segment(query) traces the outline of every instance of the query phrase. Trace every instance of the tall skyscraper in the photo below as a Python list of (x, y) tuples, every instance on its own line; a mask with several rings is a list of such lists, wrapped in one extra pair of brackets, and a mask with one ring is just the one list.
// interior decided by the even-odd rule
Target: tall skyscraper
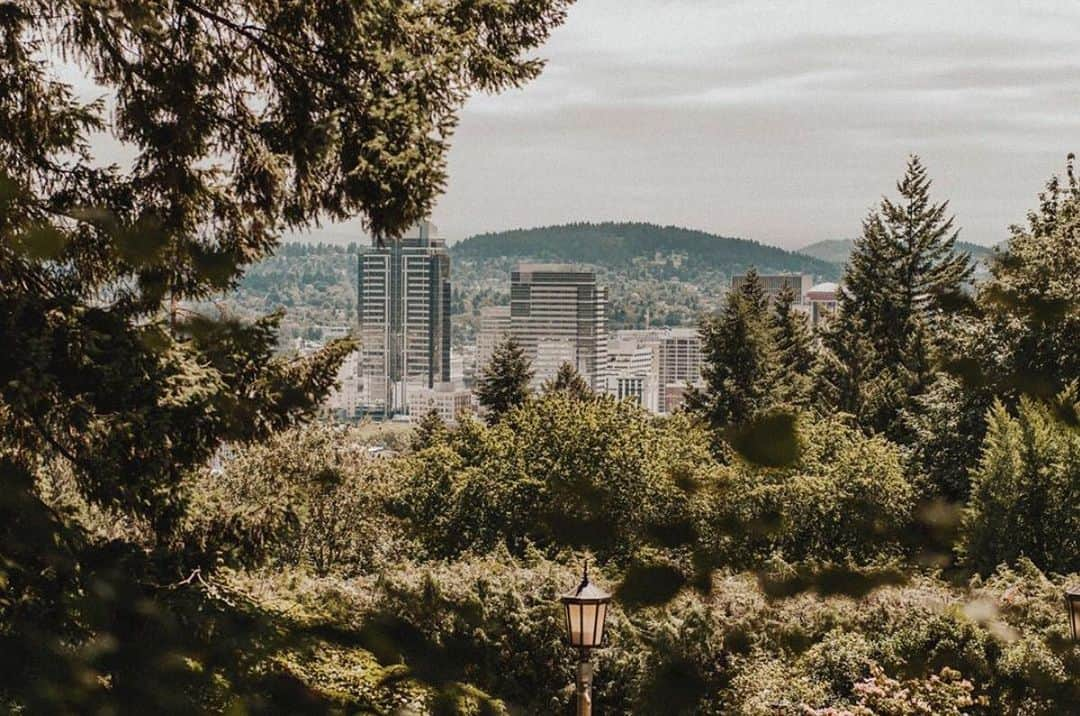
[(477, 334), (476, 355), (476, 375), (480, 374), (490, 361), (495, 348), (510, 335), (511, 321), (509, 306), (488, 306), (480, 309), (480, 326)]
[(692, 383), (697, 384), (701, 379), (702, 349), (700, 335), (696, 328), (672, 328), (661, 334), (659, 342), (659, 377), (661, 385)]
[[(551, 363), (568, 359), (595, 391), (604, 389), (604, 372), (607, 362), (606, 316), (607, 290), (597, 285), (595, 273), (578, 269), (568, 265), (522, 263), (511, 273), (511, 335), (523, 348), (528, 358), (534, 362), (535, 382), (540, 383), (554, 376)], [(543, 364), (538, 364), (538, 358), (543, 358)]]
[(361, 254), (359, 260), (358, 303), (361, 343), (361, 377), (364, 384), (366, 412), (387, 416), (407, 411), (409, 386), (431, 389), (438, 383), (450, 381), (450, 340), (451, 290), (449, 257), (443, 239), (437, 238), (435, 226), (423, 221), (400, 241), (388, 242), (385, 248), (371, 250)]

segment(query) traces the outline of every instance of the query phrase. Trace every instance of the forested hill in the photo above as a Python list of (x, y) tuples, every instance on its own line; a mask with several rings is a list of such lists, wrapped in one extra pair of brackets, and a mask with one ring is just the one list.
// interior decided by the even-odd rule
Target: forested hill
[(454, 258), (479, 260), (504, 259), (524, 259), (595, 264), (615, 269), (645, 262), (663, 262), (691, 273), (702, 271), (741, 272), (753, 265), (763, 272), (803, 272), (829, 278), (836, 277), (838, 267), (825, 261), (750, 240), (718, 236), (697, 230), (643, 223), (582, 223), (482, 234), (464, 240), (451, 247)]
[[(853, 239), (834, 239), (816, 242), (799, 249), (800, 253), (839, 265), (846, 263), (853, 247)], [(955, 247), (955, 251), (969, 254), (975, 262), (984, 262), (993, 252), (994, 248), (957, 240)]]

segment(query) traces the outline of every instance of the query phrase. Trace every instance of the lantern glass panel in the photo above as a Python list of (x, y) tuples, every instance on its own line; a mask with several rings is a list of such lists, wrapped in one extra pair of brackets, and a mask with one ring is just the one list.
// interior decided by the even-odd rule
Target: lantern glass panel
[(602, 603), (598, 605), (599, 609), (595, 642), (594, 646), (598, 647), (602, 644), (606, 619), (607, 605), (606, 603)]
[(604, 603), (571, 603), (566, 604), (570, 642), (571, 646), (589, 649), (599, 647), (602, 642), (608, 606)]

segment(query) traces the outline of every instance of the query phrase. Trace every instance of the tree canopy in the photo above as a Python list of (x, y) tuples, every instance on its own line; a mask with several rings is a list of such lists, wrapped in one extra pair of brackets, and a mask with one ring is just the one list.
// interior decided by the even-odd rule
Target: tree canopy
[(524, 350), (511, 336), (496, 347), (488, 364), (482, 368), (475, 391), (481, 407), (487, 411), (488, 420), (492, 422), (498, 421), (502, 416), (513, 408), (524, 403), (531, 394), (530, 384), (534, 374)]
[[(272, 252), (282, 231), (356, 215), (378, 241), (391, 240), (428, 213), (445, 180), (445, 157), (458, 112), (469, 93), (515, 87), (537, 75), (543, 64), (532, 53), (563, 18), (568, 1), (398, 3), (314, 3), (195, 0), (110, 1), (31, 0), (0, 4), (0, 292), (0, 340), (6, 352), (0, 371), (0, 589), (1, 706), (41, 712), (140, 711), (164, 713), (200, 710), (198, 699), (218, 690), (218, 656), (206, 641), (230, 639), (207, 625), (215, 619), (229, 620), (227, 603), (167, 585), (192, 585), (210, 563), (200, 541), (184, 537), (191, 496), (183, 480), (230, 444), (262, 440), (311, 416), (335, 381), (338, 364), (355, 347), (345, 339), (302, 361), (273, 357), (281, 314), (250, 321), (195, 314), (189, 304), (234, 287), (247, 266)], [(63, 469), (71, 502), (134, 528), (124, 538), (103, 542), (43, 498), (36, 483)], [(125, 167), (92, 153), (92, 135), (106, 132), (134, 156)], [(84, 103), (65, 79), (73, 71), (93, 80), (104, 98)], [(252, 703), (241, 686), (223, 702)]]

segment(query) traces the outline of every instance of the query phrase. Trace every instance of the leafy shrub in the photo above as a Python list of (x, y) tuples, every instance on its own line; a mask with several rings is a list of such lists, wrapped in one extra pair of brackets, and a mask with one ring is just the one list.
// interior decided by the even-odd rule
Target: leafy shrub
[(707, 541), (713, 551), (734, 566), (754, 566), (775, 555), (793, 563), (805, 560), (864, 563), (903, 555), (903, 532), (911, 521), (915, 494), (903, 471), (899, 449), (881, 436), (870, 437), (839, 419), (815, 420), (802, 419), (799, 429), (803, 447), (800, 457), (792, 466), (781, 468), (754, 467), (738, 460), (717, 469), (709, 500)]
[(334, 571), (350, 574), (372, 569), (387, 560), (399, 559), (407, 550), (403, 533), (383, 506), (396, 485), (396, 473), (391, 462), (369, 458), (363, 445), (346, 429), (319, 424), (282, 432), (262, 444), (244, 447), (227, 456), (218, 468), (205, 468), (191, 477), (185, 485), (190, 503), (181, 537), (189, 548), (222, 555), (234, 563), (255, 566), (270, 561), (278, 564), (307, 565), (322, 575)]
[(432, 553), (454, 556), (468, 549), (489, 550), (502, 543), (521, 555), (528, 544), (556, 548), (561, 545), (587, 545), (603, 558), (626, 557), (647, 542), (675, 542), (689, 540), (688, 531), (672, 534), (691, 519), (688, 488), (709, 460), (705, 437), (682, 418), (658, 422), (636, 406), (607, 399), (582, 402), (555, 391), (507, 413), (499, 423), (488, 428), (474, 420), (466, 420), (445, 443), (415, 455), (399, 506)]
[(917, 679), (901, 682), (887, 676), (879, 666), (873, 665), (870, 678), (854, 686), (858, 705), (849, 712), (853, 716), (964, 716), (975, 702), (971, 695), (973, 688), (971, 683), (963, 679), (959, 671), (946, 667), (938, 674), (934, 674), (925, 679)]

